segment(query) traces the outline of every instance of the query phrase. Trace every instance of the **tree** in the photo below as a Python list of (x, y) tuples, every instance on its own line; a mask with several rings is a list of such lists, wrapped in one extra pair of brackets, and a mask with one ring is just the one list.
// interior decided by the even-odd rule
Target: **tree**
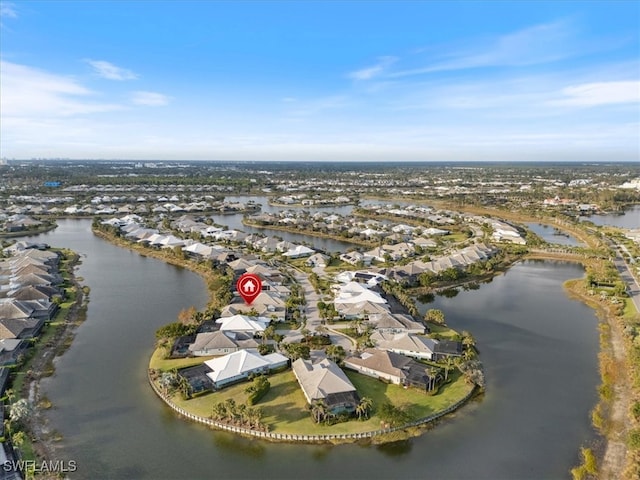
[(343, 360), (346, 355), (346, 353), (344, 349), (341, 345), (337, 345), (333, 344), (334, 345), (329, 345), (326, 349), (326, 353), (329, 358), (335, 362), (338, 363)]
[(20, 423), (28, 417), (30, 413), (30, 409), (28, 403), (26, 399), (20, 399), (11, 405), (9, 417), (11, 422), (18, 424)]
[(158, 382), (164, 394), (167, 395), (179, 382), (177, 374), (174, 372), (163, 372), (160, 377)]
[(371, 398), (367, 397), (362, 397), (358, 405), (357, 406), (355, 411), (359, 419), (365, 418), (366, 419), (368, 418), (370, 413), (373, 406), (373, 402)]
[(316, 423), (320, 423), (327, 416), (328, 410), (324, 400), (315, 400), (311, 405), (311, 413), (313, 418)]
[(225, 419), (226, 415), (226, 408), (223, 402), (218, 402), (213, 405), (212, 410), (212, 418), (215, 420), (221, 420)]
[(234, 399), (230, 398), (225, 400), (224, 404), (225, 410), (225, 419), (228, 421), (232, 421), (235, 419), (236, 413), (236, 403)]
[(448, 355), (447, 355), (444, 360), (444, 367), (445, 375), (444, 379), (445, 383), (448, 379), (448, 377), (449, 371), (453, 368), (454, 364), (454, 361), (452, 357)]
[(193, 392), (193, 388), (188, 380), (184, 377), (180, 375), (177, 375), (178, 379), (178, 388), (183, 398), (183, 399), (187, 400), (191, 398)]
[(406, 424), (410, 418), (404, 407), (400, 406), (395, 406), (389, 402), (384, 402), (379, 410), (379, 416), (384, 422), (394, 426)]
[(15, 433), (14, 433), (11, 438), (14, 446), (20, 448), (24, 443), (26, 439), (26, 435), (23, 431), (19, 431)]
[(266, 327), (264, 331), (262, 333), (262, 343), (263, 345), (267, 342), (265, 341), (271, 339), (274, 337), (276, 331), (274, 326), (270, 325), (271, 326)]
[(459, 368), (465, 377), (465, 380), (469, 383), (476, 385), (481, 388), (484, 388), (485, 384), (485, 381), (483, 369), (481, 362), (476, 359), (460, 362)]
[(425, 372), (428, 380), (427, 389), (429, 391), (434, 390), (435, 386), (436, 386), (437, 378), (439, 371), (439, 370), (434, 367), (430, 367), (425, 369)]
[(423, 287), (428, 287), (432, 285), (435, 280), (435, 279), (434, 275), (428, 272), (423, 272), (418, 276), (419, 284)]
[(468, 349), (472, 349), (475, 348), (475, 340), (472, 334), (469, 332), (465, 330), (466, 331), (462, 331), (462, 345)]
[(428, 309), (424, 317), (425, 321), (440, 325), (445, 325), (445, 318), (444, 314), (442, 310), (436, 309)]

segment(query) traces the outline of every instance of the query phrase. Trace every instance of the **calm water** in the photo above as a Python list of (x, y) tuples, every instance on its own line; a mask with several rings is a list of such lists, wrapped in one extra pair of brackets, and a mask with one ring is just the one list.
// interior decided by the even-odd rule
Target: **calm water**
[(616, 215), (612, 214), (604, 215), (594, 215), (587, 217), (582, 217), (583, 220), (588, 220), (597, 225), (605, 225), (631, 229), (640, 228), (640, 205), (635, 205), (626, 210), (623, 215)]
[[(307, 243), (312, 247), (327, 252), (343, 252), (353, 249), (356, 245), (346, 242), (339, 241), (331, 239), (311, 237), (306, 235), (264, 228), (258, 228), (242, 225), (243, 214), (236, 215), (211, 215), (211, 217), (217, 224), (224, 225), (231, 229), (240, 230), (249, 233), (257, 233), (272, 236), (277, 236), (286, 241), (294, 243)], [(226, 196), (224, 201), (233, 202), (241, 202), (245, 203), (251, 201), (262, 205), (262, 212), (271, 213), (275, 213), (286, 210), (300, 211), (304, 210), (313, 213), (319, 212), (334, 213), (342, 215), (349, 215), (354, 207), (350, 205), (338, 207), (285, 207), (269, 206), (267, 196)]]
[(547, 242), (555, 244), (574, 246), (583, 246), (583, 244), (574, 237), (567, 234), (561, 233), (552, 226), (536, 223), (526, 223), (525, 225), (534, 233)]
[(79, 329), (72, 347), (57, 362), (57, 374), (42, 386), (55, 406), (50, 412), (52, 426), (64, 435), (62, 457), (76, 460), (80, 468), (74, 478), (214, 479), (359, 479), (535, 479), (568, 478), (568, 469), (578, 461), (578, 447), (595, 437), (589, 425), (589, 411), (596, 402), (597, 366), (597, 320), (590, 309), (565, 297), (561, 287), (563, 280), (583, 274), (575, 264), (523, 263), (476, 291), (462, 292), (454, 299), (439, 298), (425, 308), (442, 308), (451, 327), (472, 331), (479, 345), (488, 380), (488, 394), (421, 437), (387, 447), (340, 446), (336, 447), (274, 444), (242, 439), (180, 420), (154, 396), (146, 382), (146, 369), (155, 329), (173, 320), (180, 309), (192, 305), (202, 307), (207, 299), (203, 283), (194, 274), (115, 247), (91, 235), (89, 221), (62, 220), (58, 229), (41, 237), (53, 245), (69, 247), (85, 255), (78, 273), (92, 289), (87, 320)]

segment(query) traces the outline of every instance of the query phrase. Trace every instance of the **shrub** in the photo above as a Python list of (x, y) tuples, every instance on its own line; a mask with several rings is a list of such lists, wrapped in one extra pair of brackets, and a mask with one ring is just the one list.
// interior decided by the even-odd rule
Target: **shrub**
[(247, 401), (247, 404), (251, 406), (256, 404), (270, 389), (270, 383), (265, 376), (259, 376), (254, 379), (252, 384), (245, 389), (245, 393), (249, 394)]
[(628, 447), (632, 450), (636, 450), (640, 449), (640, 429), (635, 429), (630, 432), (629, 433), (627, 443)]

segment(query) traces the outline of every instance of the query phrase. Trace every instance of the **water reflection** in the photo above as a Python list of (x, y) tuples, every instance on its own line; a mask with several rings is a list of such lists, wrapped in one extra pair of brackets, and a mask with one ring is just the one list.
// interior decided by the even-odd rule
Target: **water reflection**
[(201, 308), (208, 298), (202, 280), (190, 273), (115, 247), (91, 235), (89, 221), (62, 220), (58, 229), (45, 237), (48, 244), (68, 247), (87, 255), (78, 271), (92, 290), (86, 321), (79, 327), (72, 347), (56, 363), (56, 375), (46, 380), (43, 390), (56, 406), (48, 412), (52, 429), (62, 432), (61, 458), (75, 458), (81, 468), (76, 478), (205, 479), (354, 479), (426, 478), (453, 478), (458, 479), (565, 478), (577, 459), (578, 448), (595, 438), (588, 415), (596, 401), (598, 337), (595, 314), (582, 304), (568, 300), (561, 288), (563, 280), (583, 276), (581, 267), (571, 264), (524, 262), (513, 267), (507, 276), (496, 277), (490, 285), (458, 294), (455, 298), (437, 295), (429, 305), (419, 304), (422, 314), (429, 308), (442, 309), (451, 328), (472, 332), (482, 353), (488, 387), (482, 405), (472, 404), (418, 438), (382, 447), (359, 445), (298, 445), (269, 443), (212, 430), (177, 417), (155, 395), (147, 385), (146, 371), (156, 328), (174, 320), (181, 309), (193, 304)]
[(448, 288), (438, 292), (438, 295), (448, 298), (452, 298), (456, 297), (459, 293), (459, 290), (456, 288)]
[(225, 432), (215, 431), (213, 435), (213, 444), (221, 450), (232, 454), (241, 457), (248, 455), (254, 458), (260, 458), (264, 456), (266, 452), (265, 443), (260, 441)]
[(403, 457), (407, 455), (412, 451), (413, 447), (413, 443), (412, 439), (408, 439), (377, 446), (377, 450), (385, 455), (385, 456), (395, 458), (399, 457)]

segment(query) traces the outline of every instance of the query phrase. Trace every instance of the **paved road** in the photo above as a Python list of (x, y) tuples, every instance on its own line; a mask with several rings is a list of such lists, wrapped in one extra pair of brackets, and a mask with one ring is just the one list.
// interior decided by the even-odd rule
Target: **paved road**
[[(317, 306), (318, 301), (321, 300), (321, 296), (317, 294), (310, 281), (307, 274), (301, 271), (295, 270), (295, 279), (302, 287), (304, 292), (306, 304), (303, 312), (306, 316), (306, 323), (305, 328), (313, 333), (318, 330), (322, 323)], [(347, 351), (353, 350), (354, 346), (351, 340), (347, 336), (336, 333), (332, 331), (328, 331), (329, 336), (333, 344), (340, 345)]]
[(627, 292), (634, 303), (638, 312), (640, 312), (640, 285), (634, 276), (629, 265), (625, 261), (620, 252), (620, 246), (612, 242), (610, 243), (616, 252), (616, 257), (613, 263), (619, 272), (622, 279), (628, 287)]

